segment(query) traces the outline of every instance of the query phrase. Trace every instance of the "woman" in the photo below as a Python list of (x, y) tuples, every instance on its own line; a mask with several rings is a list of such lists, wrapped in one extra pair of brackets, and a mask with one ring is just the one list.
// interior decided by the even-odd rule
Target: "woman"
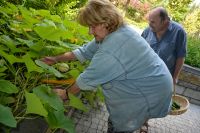
[(52, 57), (46, 57), (41, 60), (50, 65), (60, 61), (78, 60), (82, 62), (89, 60), (91, 61), (87, 69), (82, 73), (78, 77), (75, 84), (69, 89), (69, 93), (77, 93), (81, 90), (91, 90), (96, 89), (96, 86), (101, 85), (103, 89), (103, 93), (105, 97), (105, 102), (109, 113), (108, 128), (108, 133), (130, 133), (141, 127), (145, 121), (151, 118), (158, 118), (166, 116), (170, 108), (170, 105), (172, 93), (172, 78), (165, 64), (149, 46), (145, 40), (137, 33), (127, 25), (124, 23), (123, 18), (112, 3), (106, 0), (90, 0), (85, 7), (80, 10), (78, 20), (82, 25), (89, 27), (89, 33), (93, 35), (94, 39), (87, 44), (71, 52), (64, 53), (64, 54)]

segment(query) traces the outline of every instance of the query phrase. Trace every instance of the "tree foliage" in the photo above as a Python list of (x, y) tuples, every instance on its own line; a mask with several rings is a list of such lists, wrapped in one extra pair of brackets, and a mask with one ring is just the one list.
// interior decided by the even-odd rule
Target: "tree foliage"
[(189, 7), (190, 3), (191, 5), (192, 0), (168, 0), (168, 3), (166, 8), (168, 9), (169, 13), (173, 20), (177, 21), (178, 22), (182, 22), (187, 14), (190, 8)]
[(193, 36), (200, 37), (200, 8), (196, 8), (196, 9), (192, 11), (192, 12), (187, 15), (183, 23), (184, 26), (187, 32), (188, 33)]

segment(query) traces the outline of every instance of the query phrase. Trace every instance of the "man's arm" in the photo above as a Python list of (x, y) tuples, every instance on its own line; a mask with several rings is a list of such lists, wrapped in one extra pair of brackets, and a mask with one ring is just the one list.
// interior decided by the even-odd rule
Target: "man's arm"
[(183, 57), (179, 57), (181, 58), (177, 58), (176, 62), (175, 69), (173, 76), (173, 83), (176, 84), (178, 80), (178, 77), (184, 63), (185, 58)]

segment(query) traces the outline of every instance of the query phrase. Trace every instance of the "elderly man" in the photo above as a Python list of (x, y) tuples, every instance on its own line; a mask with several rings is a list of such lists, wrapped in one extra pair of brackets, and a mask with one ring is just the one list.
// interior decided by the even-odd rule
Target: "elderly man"
[(164, 61), (168, 68), (173, 78), (173, 81), (175, 85), (177, 82), (178, 76), (182, 67), (184, 63), (184, 59), (186, 55), (186, 33), (182, 27), (181, 26), (181, 25), (171, 20), (170, 19), (166, 10), (162, 7), (155, 7), (149, 14), (149, 20), (148, 18), (149, 23), (149, 27), (148, 27), (143, 31), (142, 35), (143, 39), (144, 37), (150, 45), (163, 61)]

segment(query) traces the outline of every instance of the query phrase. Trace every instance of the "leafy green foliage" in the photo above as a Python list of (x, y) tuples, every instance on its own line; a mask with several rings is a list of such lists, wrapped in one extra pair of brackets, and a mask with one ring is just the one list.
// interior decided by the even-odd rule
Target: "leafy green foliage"
[(16, 127), (17, 123), (17, 122), (13, 116), (13, 115), (10, 108), (8, 107), (6, 107), (0, 104), (0, 113), (1, 111), (0, 116), (0, 123), (5, 124), (7, 126), (12, 127)]
[(75, 133), (75, 127), (73, 121), (68, 118), (64, 115), (63, 111), (57, 110), (59, 111), (55, 110), (50, 110), (50, 111), (47, 118), (46, 119), (49, 125), (52, 129), (62, 128), (63, 129), (69, 133)]
[(87, 111), (89, 110), (84, 106), (84, 105), (80, 99), (73, 95), (74, 94), (69, 93), (68, 95), (70, 100), (69, 103), (69, 105), (78, 109), (86, 112)]
[[(66, 78), (77, 77), (85, 68), (88, 64), (80, 64), (78, 61), (66, 62), (69, 66), (69, 71), (66, 72), (65, 75), (56, 70), (53, 66), (49, 66), (38, 60), (44, 56), (60, 54), (75, 49), (92, 38), (88, 34), (88, 29), (79, 25), (75, 22), (67, 19), (64, 19), (58, 15), (52, 15), (52, 11), (44, 10), (45, 9), (37, 10), (30, 8), (28, 9), (21, 5), (16, 5), (4, 2), (3, 6), (0, 6), (0, 26), (2, 27), (0, 30), (0, 100), (1, 104), (0, 111), (0, 116), (1, 116), (5, 109), (9, 113), (4, 113), (5, 116), (0, 118), (0, 122), (7, 127), (16, 127), (16, 120), (26, 119), (27, 116), (30, 117), (37, 115), (41, 116), (48, 122), (49, 126), (53, 129), (61, 128), (70, 133), (74, 133), (74, 126), (72, 121), (64, 115), (67, 111), (66, 107), (75, 107), (86, 112), (87, 109), (82, 102), (81, 99), (70, 95), (71, 101), (70, 103), (66, 102), (66, 106), (64, 108), (63, 102), (52, 90), (52, 85), (47, 84), (45, 85), (40, 82), (41, 79), (54, 78), (52, 79), (60, 78), (64, 79)], [(24, 6), (27, 3), (23, 3)], [(65, 86), (67, 90), (68, 86)]]
[(16, 86), (9, 81), (5, 80), (0, 80), (0, 90), (1, 92), (10, 93), (10, 94), (13, 93), (17, 93), (19, 90)]
[[(127, 11), (126, 16), (134, 20), (135, 21), (140, 22), (144, 20), (145, 18), (145, 16), (150, 9), (150, 5), (149, 2), (145, 1), (135, 0), (130, 0), (128, 4), (127, 2), (129, 1), (124, 0), (119, 3), (126, 7), (127, 6)], [(127, 3), (128, 5), (126, 5)]]
[(27, 114), (31, 113), (33, 114), (37, 114), (45, 117), (49, 114), (48, 113), (43, 106), (40, 100), (35, 94), (26, 92), (25, 94), (27, 105), (26, 115)]
[(184, 26), (188, 34), (189, 34), (196, 37), (200, 37), (200, 8), (197, 8), (195, 9), (187, 15), (183, 23)]
[(194, 67), (196, 67), (200, 68), (200, 39), (195, 37), (190, 37), (189, 35), (188, 40), (188, 48), (187, 52), (188, 52), (185, 63)]
[(52, 92), (51, 88), (47, 87), (49, 86), (43, 85), (39, 85), (41, 86), (38, 86), (33, 89), (33, 93), (37, 95), (45, 104), (48, 103), (48, 105), (55, 109), (55, 110), (59, 110), (64, 111), (63, 103), (61, 99), (56, 94)]
[(169, 13), (173, 20), (178, 21), (176, 22), (180, 22), (183, 21), (186, 15), (186, 14), (189, 10), (189, 4), (191, 4), (192, 0), (177, 0), (179, 1), (175, 0), (168, 0), (167, 8), (169, 11)]
[(60, 38), (64, 39), (68, 39), (72, 38), (72, 35), (67, 32), (67, 30), (59, 29), (55, 28), (57, 27), (49, 26), (36, 26), (38, 27), (34, 28), (35, 31), (41, 38), (46, 39), (50, 41), (56, 41), (60, 39)]
[(43, 62), (39, 60), (35, 60), (36, 64), (43, 68), (51, 73), (53, 73), (56, 77), (61, 78), (59, 77), (64, 77), (64, 75), (63, 75), (57, 70), (53, 67), (48, 65)]

